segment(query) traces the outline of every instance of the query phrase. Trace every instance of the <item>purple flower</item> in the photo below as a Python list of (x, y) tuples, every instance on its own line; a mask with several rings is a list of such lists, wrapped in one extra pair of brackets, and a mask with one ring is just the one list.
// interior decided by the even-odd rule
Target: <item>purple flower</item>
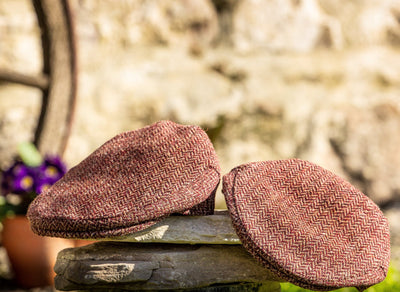
[(32, 167), (26, 166), (22, 161), (17, 161), (9, 168), (2, 173), (1, 188), (1, 194), (6, 195), (10, 193), (23, 194), (33, 192), (39, 194), (57, 181), (66, 173), (67, 169), (65, 165), (58, 156), (46, 156), (46, 157), (41, 165), (36, 167)]
[(48, 184), (52, 185), (57, 181), (66, 173), (67, 169), (66, 165), (64, 164), (58, 156), (46, 156), (43, 163), (39, 168), (40, 168), (40, 177), (38, 181), (44, 181), (42, 182)]
[[(30, 204), (35, 197), (47, 189), (62, 177), (66, 173), (67, 169), (65, 165), (58, 156), (47, 156), (43, 160), (39, 153), (35, 153), (35, 147), (32, 143), (30, 147), (20, 147), (19, 158), (7, 169), (0, 173), (0, 195), (4, 196), (0, 205), (0, 220), (9, 214), (25, 214)], [(41, 158), (35, 160), (35, 156)], [(35, 161), (38, 163), (33, 163)]]
[(34, 178), (33, 174), (28, 171), (27, 172), (23, 172), (19, 175), (14, 178), (13, 185), (13, 192), (18, 193), (30, 192), (33, 190), (34, 186)]
[(40, 194), (44, 191), (48, 189), (53, 183), (55, 182), (50, 179), (40, 179), (35, 182), (35, 186), (34, 190), (36, 194)]
[(2, 177), (1, 187), (2, 195), (6, 195), (11, 192), (17, 193), (21, 193), (28, 192), (32, 191), (34, 186), (34, 173), (30, 167), (28, 167), (21, 162), (17, 161), (9, 168), (3, 172)]

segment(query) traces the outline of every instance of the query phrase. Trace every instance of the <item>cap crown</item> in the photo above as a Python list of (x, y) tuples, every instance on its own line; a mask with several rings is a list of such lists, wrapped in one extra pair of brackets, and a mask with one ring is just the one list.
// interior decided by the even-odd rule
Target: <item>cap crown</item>
[(33, 230), (40, 235), (87, 238), (115, 236), (144, 229), (172, 213), (191, 213), (190, 208), (195, 214), (212, 213), (214, 208), (214, 195), (220, 179), (220, 168), (215, 151), (205, 132), (200, 127), (179, 125), (169, 121), (163, 121), (138, 130), (120, 134), (108, 141), (70, 171), (47, 191), (38, 196), (29, 208), (28, 215)]
[(249, 163), (235, 168), (223, 178), (223, 192), (237, 233), (243, 244), (254, 257), (282, 278), (302, 287), (320, 290), (331, 290), (336, 288), (356, 286), (362, 289), (382, 281), (386, 275), (390, 258), (390, 239), (388, 222), (378, 207), (367, 197), (345, 180), (325, 169), (309, 162), (296, 159)]

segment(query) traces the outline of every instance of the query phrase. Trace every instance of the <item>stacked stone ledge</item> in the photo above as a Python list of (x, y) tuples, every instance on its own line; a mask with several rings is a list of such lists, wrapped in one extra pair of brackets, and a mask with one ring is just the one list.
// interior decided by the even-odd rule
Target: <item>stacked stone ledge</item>
[(280, 291), (279, 279), (275, 278), (269, 271), (264, 268), (243, 248), (231, 224), (231, 220), (228, 213), (223, 210), (211, 216), (194, 216), (190, 217), (172, 216), (153, 226), (143, 231), (117, 238), (110, 238), (82, 247), (66, 249), (59, 253), (55, 267), (56, 276), (55, 283), (57, 289), (66, 291), (75, 290), (117, 291), (122, 290), (148, 291), (155, 290), (200, 291), (275, 291)]

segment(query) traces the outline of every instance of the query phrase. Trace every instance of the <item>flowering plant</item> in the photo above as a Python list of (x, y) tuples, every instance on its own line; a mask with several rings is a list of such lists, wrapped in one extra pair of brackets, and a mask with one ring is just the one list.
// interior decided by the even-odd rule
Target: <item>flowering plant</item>
[(47, 155), (43, 159), (33, 144), (25, 143), (18, 146), (18, 157), (12, 164), (12, 165), (1, 173), (1, 177), (0, 216), (0, 220), (7, 216), (11, 215), (20, 214), (24, 215), (33, 199), (43, 191), (48, 188), (63, 176), (67, 170), (66, 166), (58, 156), (53, 156)]

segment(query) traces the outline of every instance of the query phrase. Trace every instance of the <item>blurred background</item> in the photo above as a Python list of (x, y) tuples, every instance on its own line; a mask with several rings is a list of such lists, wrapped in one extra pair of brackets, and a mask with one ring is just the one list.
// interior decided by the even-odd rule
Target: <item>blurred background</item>
[[(69, 168), (78, 163), (103, 143), (120, 132), (133, 130), (163, 119), (173, 120), (178, 123), (200, 125), (206, 130), (215, 146), (224, 174), (234, 167), (245, 162), (296, 157), (312, 161), (342, 176), (359, 188), (380, 206), (391, 222), (393, 258), (397, 258), (400, 224), (400, 1), (396, 0), (201, 0), (69, 0), (75, 26), (78, 72), (77, 89), (72, 126), (63, 156)], [(0, 67), (30, 74), (41, 71), (43, 66), (41, 34), (31, 0), (0, 0)], [(5, 167), (15, 154), (18, 142), (32, 140), (41, 107), (42, 90), (18, 84), (0, 82), (0, 166)], [(224, 208), (224, 201), (219, 190), (217, 208)]]

